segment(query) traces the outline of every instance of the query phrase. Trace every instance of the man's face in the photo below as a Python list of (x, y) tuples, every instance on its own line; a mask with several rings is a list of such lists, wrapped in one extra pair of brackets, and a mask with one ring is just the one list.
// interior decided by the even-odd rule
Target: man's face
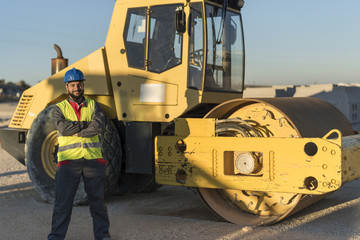
[(73, 81), (75, 82), (70, 82), (65, 85), (67, 91), (72, 99), (77, 100), (82, 99), (84, 92), (84, 85), (83, 81)]

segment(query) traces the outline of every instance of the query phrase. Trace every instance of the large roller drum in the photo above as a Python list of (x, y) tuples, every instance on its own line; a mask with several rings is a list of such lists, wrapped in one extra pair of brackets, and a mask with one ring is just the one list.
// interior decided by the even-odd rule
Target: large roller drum
[[(353, 134), (353, 130), (349, 122), (345, 117), (338, 109), (326, 102), (313, 98), (273, 98), (269, 99), (239, 99), (226, 102), (218, 106), (205, 116), (207, 118), (215, 118), (220, 119), (216, 127), (217, 136), (242, 137), (322, 137), (332, 129), (339, 129), (344, 136)], [(275, 192), (262, 192), (222, 189), (215, 189), (199, 188), (198, 192), (207, 205), (218, 215), (226, 220), (237, 224), (246, 225), (266, 225), (275, 223), (288, 216), (325, 197), (326, 195), (312, 196), (300, 194), (283, 193)], [(248, 175), (257, 175), (255, 171)], [(261, 162), (261, 156), (256, 156)], [(249, 165), (244, 165), (246, 170)]]

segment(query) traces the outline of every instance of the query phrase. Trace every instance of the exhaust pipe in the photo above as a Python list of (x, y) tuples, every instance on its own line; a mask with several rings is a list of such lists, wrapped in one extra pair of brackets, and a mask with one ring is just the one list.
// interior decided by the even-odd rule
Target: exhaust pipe
[(57, 53), (57, 58), (52, 58), (51, 67), (51, 75), (52, 75), (67, 67), (68, 65), (68, 59), (64, 58), (63, 58), (61, 49), (60, 48), (57, 44), (54, 44), (54, 47)]

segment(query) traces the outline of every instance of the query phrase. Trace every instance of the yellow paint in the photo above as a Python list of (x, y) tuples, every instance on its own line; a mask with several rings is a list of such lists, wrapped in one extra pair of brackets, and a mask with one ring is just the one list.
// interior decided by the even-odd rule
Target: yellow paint
[[(175, 122), (180, 125), (175, 129), (203, 129), (195, 134), (186, 132), (177, 136), (167, 136), (157, 137), (155, 144), (156, 152), (156, 181), (161, 184), (172, 185), (180, 185), (194, 187), (228, 189), (237, 189), (255, 191), (310, 194), (322, 194), (336, 190), (345, 182), (360, 177), (360, 165), (357, 160), (360, 155), (359, 149), (342, 150), (341, 136), (336, 140), (324, 138), (304, 138), (282, 137), (265, 138), (245, 137), (215, 137), (215, 128), (206, 128), (202, 127), (213, 125), (214, 119), (182, 119)], [(226, 153), (231, 151), (256, 152), (261, 152), (263, 156), (262, 168), (259, 175), (248, 175), (225, 172)], [(309, 142), (314, 143), (319, 151), (313, 156), (307, 155), (304, 150), (305, 146)], [(176, 144), (180, 139), (186, 146), (186, 150), (182, 152), (177, 150)], [(312, 190), (315, 183), (312, 182), (306, 186), (306, 179), (311, 177), (317, 180), (316, 188)], [(182, 171), (184, 182), (179, 182), (176, 175)], [(168, 154), (162, 156), (159, 149), (167, 149)], [(170, 169), (161, 173), (160, 169)], [(345, 157), (346, 161), (341, 160)]]
[[(56, 103), (66, 98), (67, 94), (64, 83), (64, 78), (65, 72), (74, 67), (82, 70), (86, 78), (85, 85), (85, 94), (88, 96), (110, 96), (110, 90), (106, 74), (104, 53), (104, 48), (101, 48), (88, 56), (69, 66), (63, 70), (40, 82), (34, 86), (28, 89), (23, 93), (13, 117), (10, 123), (9, 127), (16, 128), (29, 129), (34, 120), (41, 111), (49, 105)], [(113, 99), (104, 101), (104, 105), (114, 107)]]

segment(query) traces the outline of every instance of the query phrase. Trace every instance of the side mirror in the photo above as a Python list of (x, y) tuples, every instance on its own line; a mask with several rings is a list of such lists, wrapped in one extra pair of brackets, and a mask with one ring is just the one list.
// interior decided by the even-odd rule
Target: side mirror
[(244, 5), (244, 0), (239, 0), (238, 3), (238, 5), (241, 9)]
[(183, 6), (179, 6), (176, 10), (176, 20), (175, 18), (176, 23), (176, 27), (177, 33), (181, 35), (182, 34), (186, 32), (186, 15), (184, 11)]

